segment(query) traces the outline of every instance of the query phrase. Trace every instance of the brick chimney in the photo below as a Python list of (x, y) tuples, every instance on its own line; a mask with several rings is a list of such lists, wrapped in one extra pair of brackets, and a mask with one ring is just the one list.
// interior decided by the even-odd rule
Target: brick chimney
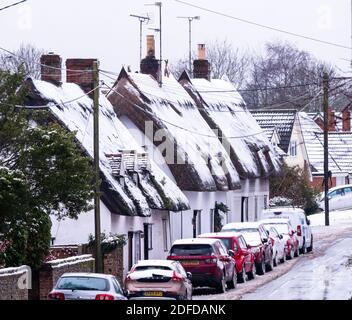
[(206, 60), (205, 48), (205, 44), (198, 44), (198, 59), (194, 60), (193, 65), (193, 74), (194, 78), (203, 78), (209, 80), (210, 80), (210, 64), (208, 60)]
[[(93, 67), (93, 63), (98, 59), (66, 59), (66, 82), (74, 83), (80, 86), (86, 94), (94, 89), (93, 72), (92, 73)], [(92, 99), (93, 95), (93, 91), (89, 95)]]
[(152, 75), (155, 79), (158, 79), (159, 62), (158, 61), (155, 57), (155, 42), (154, 35), (147, 35), (147, 54), (145, 58), (141, 60), (140, 65), (140, 72), (144, 74), (148, 74)]
[(351, 112), (347, 109), (342, 112), (342, 130), (346, 132), (350, 132), (351, 130)]
[(336, 124), (335, 113), (332, 109), (332, 108), (329, 107), (328, 110), (328, 131), (331, 132), (335, 132), (336, 130)]
[(44, 81), (50, 82), (56, 85), (61, 85), (62, 77), (61, 72), (62, 72), (61, 68), (62, 62), (62, 60), (60, 56), (51, 52), (49, 53), (41, 56), (40, 60), (41, 66), (41, 80)]

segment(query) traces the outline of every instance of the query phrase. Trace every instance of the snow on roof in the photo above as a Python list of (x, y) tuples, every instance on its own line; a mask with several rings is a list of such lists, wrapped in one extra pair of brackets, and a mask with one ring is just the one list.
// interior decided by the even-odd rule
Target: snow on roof
[[(202, 107), (207, 111), (205, 117), (209, 117), (215, 127), (219, 129), (226, 140), (230, 143), (231, 147), (237, 158), (236, 161), (232, 158), (235, 165), (239, 163), (246, 175), (258, 177), (262, 176), (262, 172), (267, 175), (272, 171), (280, 171), (280, 165), (279, 157), (265, 134), (251, 114), (245, 107), (244, 101), (231, 82), (220, 79), (213, 79), (209, 81), (206, 79), (191, 79), (189, 83), (185, 83), (181, 80), (185, 88), (191, 93), (195, 91), (201, 96)], [(264, 151), (269, 153), (268, 159), (265, 155)]]
[(236, 223), (229, 223), (223, 226), (222, 230), (227, 231), (231, 229), (237, 229), (241, 230), (242, 229), (253, 228), (257, 228), (260, 224), (260, 222), (238, 222)]
[(290, 221), (289, 218), (270, 218), (261, 220), (259, 221), (263, 224), (290, 224), (289, 221)]
[[(322, 130), (309, 115), (303, 112), (299, 112), (299, 120), (311, 169), (313, 174), (318, 173), (320, 174), (324, 172), (324, 139)], [(329, 157), (329, 169), (334, 173), (342, 172), (347, 173), (352, 173), (352, 132), (329, 132), (328, 135)]]
[(173, 264), (175, 262), (172, 260), (162, 260), (154, 259), (152, 260), (139, 260), (136, 265), (139, 266), (169, 266)]
[(276, 110), (265, 111), (255, 110), (251, 110), (251, 113), (258, 123), (260, 127), (264, 129), (270, 127), (275, 127), (278, 133), (280, 138), (280, 142), (278, 145), (284, 152), (288, 152), (289, 145), (296, 115), (296, 110), (287, 110), (283, 111), (279, 110), (275, 111)]
[[(99, 125), (100, 129), (99, 135), (100, 153), (100, 169), (108, 186), (108, 190), (120, 205), (117, 213), (147, 216), (151, 214), (151, 208), (156, 209), (171, 209), (175, 211), (185, 209), (189, 206), (188, 201), (180, 189), (159, 169), (152, 159), (150, 174), (155, 177), (155, 182), (151, 181), (150, 175), (143, 172), (137, 172), (139, 179), (139, 183), (135, 182), (132, 176), (126, 172), (124, 176), (124, 185), (121, 185), (120, 180), (113, 175), (113, 171), (107, 155), (126, 150), (134, 150), (138, 152), (146, 152), (143, 148), (139, 146), (127, 129), (117, 117), (110, 102), (100, 93)], [(76, 137), (90, 157), (94, 157), (93, 134), (93, 101), (82, 90), (78, 85), (71, 83), (64, 83), (59, 87), (45, 81), (33, 80), (34, 86), (42, 98), (49, 101), (48, 106), (53, 115), (69, 130), (76, 133)], [(164, 201), (166, 196), (169, 200), (171, 207), (167, 208)], [(160, 194), (159, 186), (154, 183), (162, 184), (162, 190), (164, 194)], [(110, 193), (106, 198), (111, 198)]]
[(173, 245), (179, 245), (196, 244), (205, 244), (212, 245), (218, 241), (218, 239), (212, 238), (190, 238), (188, 239), (181, 239), (174, 241)]
[[(188, 190), (188, 184), (192, 182), (196, 187), (192, 190), (208, 191), (235, 189), (239, 184), (239, 176), (228, 155), (217, 136), (211, 129), (201, 115), (194, 101), (173, 76), (163, 77), (162, 88), (152, 76), (139, 73), (128, 73), (123, 71), (126, 78), (120, 77), (109, 97), (117, 109), (128, 116), (144, 132), (145, 121), (152, 121), (159, 129), (166, 129), (166, 134), (172, 143), (176, 142), (177, 156), (187, 163), (193, 168), (189, 171), (193, 176), (185, 172), (190, 169), (182, 164), (178, 169), (176, 165), (168, 163), (177, 182), (183, 189)], [(121, 99), (121, 92), (126, 89), (129, 96)], [(132, 105), (128, 100), (138, 100), (138, 106)], [(187, 182), (180, 181), (186, 177), (189, 177)]]
[(238, 237), (242, 234), (238, 232), (218, 232), (216, 233), (204, 233), (197, 236), (200, 238), (227, 238)]

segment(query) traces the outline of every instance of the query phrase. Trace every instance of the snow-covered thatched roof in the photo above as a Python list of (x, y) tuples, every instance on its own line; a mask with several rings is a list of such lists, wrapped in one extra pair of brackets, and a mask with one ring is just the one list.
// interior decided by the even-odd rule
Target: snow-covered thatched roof
[(232, 83), (228, 81), (220, 79), (190, 79), (185, 73), (180, 77), (180, 82), (197, 103), (202, 114), (212, 129), (220, 130), (222, 138), (230, 147), (230, 151), (231, 159), (242, 178), (263, 177), (279, 172), (281, 165), (281, 157), (276, 151), (271, 143), (268, 139), (266, 134), (260, 127), (249, 111), (246, 109), (245, 104), (241, 96), (235, 89)]
[[(152, 121), (155, 132), (163, 128), (164, 139), (175, 149), (175, 157), (173, 162), (168, 161), (168, 165), (178, 185), (182, 190), (199, 191), (207, 191), (226, 190), (239, 188), (239, 176), (226, 150), (219, 140), (217, 135), (211, 129), (200, 113), (194, 101), (185, 90), (172, 75), (163, 78), (161, 87), (151, 75), (136, 73), (127, 73), (123, 68), (120, 75), (108, 97), (114, 106), (117, 113), (128, 117), (144, 133), (146, 121)], [(154, 143), (157, 147), (161, 142), (154, 139)]]
[[(102, 181), (103, 200), (112, 212), (124, 215), (136, 215), (147, 216), (151, 214), (151, 209), (168, 209), (174, 211), (186, 210), (189, 206), (188, 201), (182, 192), (167, 176), (163, 174), (160, 168), (150, 159), (150, 166), (137, 165), (132, 167), (128, 170), (128, 163), (131, 159), (125, 161), (127, 168), (117, 173), (113, 170), (111, 154), (121, 160), (126, 154), (138, 161), (138, 155), (146, 155), (145, 151), (134, 139), (127, 129), (118, 119), (110, 102), (100, 93), (99, 131), (100, 155), (100, 166)], [(56, 86), (48, 82), (28, 79), (27, 83), (31, 89), (27, 99), (27, 104), (34, 105), (43, 104), (47, 106), (55, 119), (67, 129), (76, 133), (76, 137), (85, 152), (93, 159), (94, 154), (93, 143), (93, 101), (78, 85), (71, 83), (64, 83), (60, 86)], [(145, 161), (144, 157), (139, 161)]]

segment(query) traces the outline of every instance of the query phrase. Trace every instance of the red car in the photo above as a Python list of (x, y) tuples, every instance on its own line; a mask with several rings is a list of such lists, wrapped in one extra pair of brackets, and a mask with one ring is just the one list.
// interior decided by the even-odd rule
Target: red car
[(237, 279), (240, 284), (246, 281), (246, 279), (250, 280), (255, 277), (255, 257), (253, 252), (249, 249), (247, 244), (244, 238), (241, 234), (230, 232), (222, 232), (220, 233), (210, 233), (202, 234), (197, 237), (202, 238), (214, 238), (222, 240), (222, 241), (227, 249), (231, 254), (236, 264)]
[(262, 220), (261, 222), (274, 227), (280, 235), (281, 233), (285, 242), (285, 251), (286, 257), (287, 259), (291, 259), (298, 256), (299, 254), (299, 240), (296, 233), (289, 220), (290, 219), (280, 218), (274, 218), (270, 219)]
[(169, 252), (168, 260), (178, 260), (186, 271), (191, 273), (192, 275), (191, 279), (193, 287), (215, 287), (218, 293), (224, 293), (226, 288), (235, 288), (237, 281), (237, 275), (235, 262), (228, 253), (222, 241), (218, 239), (194, 238), (190, 239), (175, 240)]
[(221, 232), (238, 232), (245, 238), (246, 242), (251, 250), (255, 256), (256, 274), (263, 275), (267, 271), (272, 271), (274, 266), (273, 263), (273, 250), (271, 242), (265, 230), (264, 225), (258, 222), (242, 222), (240, 223), (231, 223), (227, 224), (222, 228)]

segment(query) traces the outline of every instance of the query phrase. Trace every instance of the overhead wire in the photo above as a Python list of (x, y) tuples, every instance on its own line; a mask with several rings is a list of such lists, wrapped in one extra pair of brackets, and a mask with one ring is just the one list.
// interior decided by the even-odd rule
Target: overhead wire
[(297, 37), (316, 42), (324, 44), (351, 50), (352, 48), (349, 46), (327, 41), (320, 39), (293, 32), (266, 25), (245, 19), (237, 17), (218, 11), (210, 9), (181, 0), (174, 0), (175, 2), (191, 7), (196, 8), (203, 11), (211, 13), (228, 18), (230, 19), (239, 21), (248, 24), (274, 31), (286, 34), (292, 36)]

